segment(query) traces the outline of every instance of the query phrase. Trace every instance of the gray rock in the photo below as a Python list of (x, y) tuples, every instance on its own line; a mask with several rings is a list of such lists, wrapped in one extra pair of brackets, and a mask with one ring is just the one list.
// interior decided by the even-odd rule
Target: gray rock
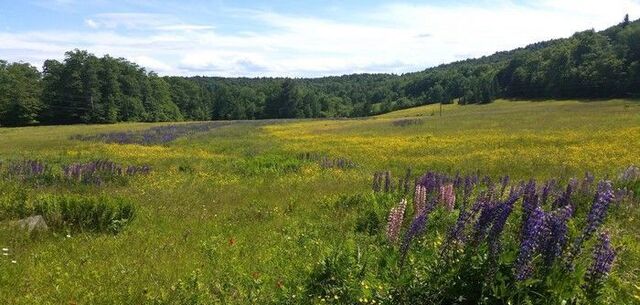
[(46, 231), (49, 229), (44, 219), (41, 215), (34, 215), (36, 216), (31, 216), (17, 221), (17, 225), (22, 229), (26, 230), (30, 233), (35, 232), (33, 231), (40, 232)]

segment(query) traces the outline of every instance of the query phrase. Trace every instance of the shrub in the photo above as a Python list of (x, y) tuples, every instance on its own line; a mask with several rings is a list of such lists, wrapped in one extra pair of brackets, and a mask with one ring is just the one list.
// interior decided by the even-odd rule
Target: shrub
[(5, 197), (2, 201), (0, 216), (4, 219), (18, 219), (41, 214), (50, 228), (59, 231), (81, 231), (118, 233), (134, 218), (135, 209), (132, 203), (121, 198), (114, 198), (105, 196), (93, 197), (78, 195), (43, 195), (30, 200), (24, 192), (18, 192), (13, 195)]

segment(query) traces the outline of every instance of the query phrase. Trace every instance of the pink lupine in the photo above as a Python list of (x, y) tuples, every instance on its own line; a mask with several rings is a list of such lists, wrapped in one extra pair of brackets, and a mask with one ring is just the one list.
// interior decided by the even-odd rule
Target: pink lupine
[(419, 216), (424, 209), (426, 205), (427, 197), (427, 190), (425, 186), (421, 185), (416, 185), (416, 188), (414, 194), (414, 199), (413, 203), (414, 213), (416, 217)]
[(397, 243), (398, 237), (403, 220), (407, 202), (406, 199), (402, 199), (400, 203), (396, 206), (392, 208), (389, 214), (386, 233), (388, 238), (391, 243)]
[(456, 197), (455, 194), (453, 184), (449, 183), (444, 185), (440, 187), (440, 203), (441, 201), (450, 212), (454, 209)]

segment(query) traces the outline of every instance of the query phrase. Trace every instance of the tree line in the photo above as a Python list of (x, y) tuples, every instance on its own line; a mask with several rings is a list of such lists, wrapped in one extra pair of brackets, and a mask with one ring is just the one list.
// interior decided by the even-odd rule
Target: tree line
[(425, 104), (457, 102), (461, 104), (487, 103), (499, 98), (521, 99), (556, 98), (602, 98), (638, 96), (640, 92), (640, 20), (632, 22), (626, 17), (622, 23), (599, 32), (591, 30), (576, 33), (572, 37), (536, 43), (523, 48), (498, 53), (480, 58), (461, 61), (407, 74), (358, 74), (317, 78), (232, 78), (210, 77), (162, 77), (124, 59), (107, 56), (99, 57), (82, 50), (67, 51), (63, 61), (47, 60), (40, 71), (28, 63), (10, 63), (0, 60), (0, 126), (21, 126), (35, 124), (111, 123), (126, 121), (156, 122), (161, 121), (339, 117), (367, 116)]

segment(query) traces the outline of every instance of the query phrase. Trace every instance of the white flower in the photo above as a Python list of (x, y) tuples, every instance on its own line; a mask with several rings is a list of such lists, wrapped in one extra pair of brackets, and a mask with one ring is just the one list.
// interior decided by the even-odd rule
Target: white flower
[(10, 261), (15, 264), (18, 262), (15, 260)]
[(69, 234), (66, 235), (67, 238), (71, 238), (71, 235)]
[(8, 256), (9, 254), (5, 252), (6, 253), (3, 253), (4, 256)]
[(9, 248), (2, 248), (3, 253), (4, 252), (8, 252), (9, 250)]

